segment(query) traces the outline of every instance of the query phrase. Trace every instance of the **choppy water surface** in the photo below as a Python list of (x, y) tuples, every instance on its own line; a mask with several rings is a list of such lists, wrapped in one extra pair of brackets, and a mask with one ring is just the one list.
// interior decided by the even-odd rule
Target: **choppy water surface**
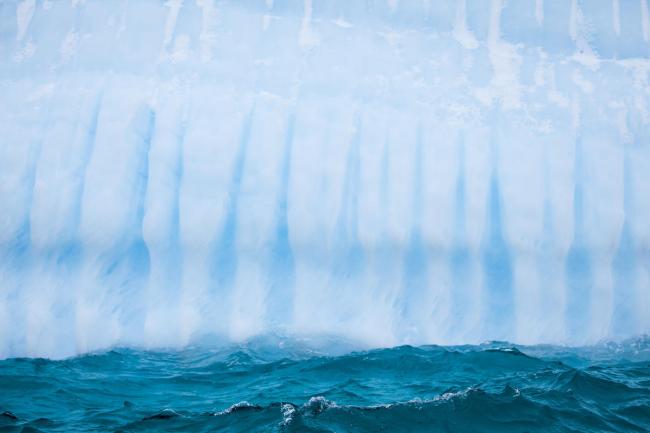
[(295, 339), (266, 338), (216, 349), (192, 348), (182, 351), (160, 352), (120, 349), (58, 361), (39, 359), (11, 359), (0, 361), (0, 431), (58, 431), (62, 432), (83, 431), (211, 431), (364, 432), (368, 431), (411, 432), (535, 432), (635, 432), (650, 431), (650, 338), (578, 349), (543, 346), (517, 346), (505, 343), (450, 347), (428, 346), (355, 351), (341, 342), (331, 341), (326, 345)]

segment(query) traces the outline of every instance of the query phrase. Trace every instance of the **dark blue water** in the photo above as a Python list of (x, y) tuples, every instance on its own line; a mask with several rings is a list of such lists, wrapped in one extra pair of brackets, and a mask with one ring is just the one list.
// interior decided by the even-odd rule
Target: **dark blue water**
[(504, 343), (454, 347), (422, 346), (349, 352), (350, 347), (334, 340), (316, 344), (311, 341), (273, 337), (215, 349), (193, 348), (182, 351), (155, 352), (121, 349), (57, 361), (41, 359), (12, 359), (0, 361), (0, 432), (155, 431), (198, 432), (218, 431), (250, 432), (650, 432), (650, 338), (578, 349), (543, 346), (522, 347)]

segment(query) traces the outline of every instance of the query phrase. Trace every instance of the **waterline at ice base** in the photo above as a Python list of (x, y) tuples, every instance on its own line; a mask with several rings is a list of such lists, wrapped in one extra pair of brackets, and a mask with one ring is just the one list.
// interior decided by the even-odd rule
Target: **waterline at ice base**
[(343, 336), (367, 347), (427, 344), (472, 344), (490, 340), (581, 345), (638, 336), (650, 331), (650, 87), (650, 21), (647, 1), (374, 1), (370, 2), (270, 1), (26, 1), (5, 1), (0, 5), (1, 215), (0, 356), (64, 357), (114, 347), (179, 348), (206, 338), (236, 342), (266, 333)]

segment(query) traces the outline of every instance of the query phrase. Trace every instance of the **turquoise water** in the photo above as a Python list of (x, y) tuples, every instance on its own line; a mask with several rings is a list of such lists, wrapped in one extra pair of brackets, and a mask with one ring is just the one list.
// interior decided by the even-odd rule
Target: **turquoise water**
[(313, 341), (271, 337), (218, 348), (195, 347), (180, 351), (147, 351), (119, 349), (57, 361), (23, 358), (0, 361), (0, 432), (152, 431), (203, 432), (214, 431), (247, 432), (558, 432), (650, 432), (650, 338), (575, 349), (547, 346), (518, 346), (506, 343), (449, 347), (431, 346), (352, 351), (348, 344), (333, 339), (316, 345)]

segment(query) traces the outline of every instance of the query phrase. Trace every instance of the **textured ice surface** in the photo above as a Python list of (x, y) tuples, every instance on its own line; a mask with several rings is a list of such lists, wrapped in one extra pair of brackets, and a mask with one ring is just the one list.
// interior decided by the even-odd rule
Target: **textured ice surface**
[(490, 338), (520, 342), (586, 343), (650, 331), (650, 228), (649, 71), (650, 27), (647, 0), (495, 0), (309, 1), (10, 0), (0, 2), (0, 357), (19, 355), (64, 356), (115, 345), (180, 346), (208, 333), (237, 340), (268, 331), (339, 334), (374, 345), (406, 343), (473, 343)]

